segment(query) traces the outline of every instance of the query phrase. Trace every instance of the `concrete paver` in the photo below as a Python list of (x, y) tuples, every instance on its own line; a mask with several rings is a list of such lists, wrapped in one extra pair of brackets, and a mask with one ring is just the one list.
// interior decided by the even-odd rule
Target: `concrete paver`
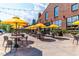
[[(72, 43), (73, 41), (72, 40), (73, 38), (70, 38), (70, 40), (57, 40), (57, 39), (55, 39), (56, 41), (53, 42), (45, 42), (45, 41), (40, 41), (39, 39), (32, 37), (28, 35), (28, 40), (30, 40), (30, 41), (34, 41), (34, 43), (29, 45), (39, 50), (42, 52), (42, 56), (78, 56), (79, 55), (79, 45), (77, 45)], [(37, 53), (34, 53), (35, 52), (35, 50), (32, 51), (30, 51), (31, 50), (26, 48), (26, 49), (22, 50), (22, 49), (20, 49), (18, 50), (17, 54), (19, 57), (21, 55), (23, 56), (25, 54), (27, 53), (27, 55), (30, 55), (30, 53), (33, 54), (34, 53), (36, 55)], [(0, 36), (0, 54), (2, 56), (5, 55), (5, 52), (4, 52), (4, 47), (2, 46), (3, 38), (4, 35), (7, 35), (10, 36), (10, 34), (8, 33), (1, 36)], [(7, 49), (7, 52), (9, 52), (10, 51), (10, 49)], [(30, 53), (27, 53), (27, 52), (30, 52)], [(75, 42), (76, 43), (76, 42)], [(27, 50), (27, 51), (26, 51)], [(25, 51), (26, 51), (26, 52)]]

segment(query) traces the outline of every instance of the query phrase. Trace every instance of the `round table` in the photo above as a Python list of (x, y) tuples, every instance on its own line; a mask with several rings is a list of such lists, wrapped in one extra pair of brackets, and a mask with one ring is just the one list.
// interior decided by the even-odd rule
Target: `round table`
[(19, 46), (17, 43), (19, 38), (20, 39), (24, 37), (20, 36), (11, 36), (10, 38), (15, 39), (13, 40), (15, 41), (14, 48), (18, 48)]

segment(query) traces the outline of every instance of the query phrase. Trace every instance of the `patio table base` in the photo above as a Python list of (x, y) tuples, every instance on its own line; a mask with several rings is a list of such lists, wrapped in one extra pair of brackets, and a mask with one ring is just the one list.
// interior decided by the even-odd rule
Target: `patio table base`
[(17, 43), (16, 45), (15, 43), (14, 48), (19, 48), (20, 47)]

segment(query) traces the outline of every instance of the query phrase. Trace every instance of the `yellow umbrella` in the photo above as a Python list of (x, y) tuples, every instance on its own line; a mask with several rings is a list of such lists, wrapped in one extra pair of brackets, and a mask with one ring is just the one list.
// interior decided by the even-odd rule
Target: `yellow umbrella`
[(29, 28), (32, 30), (38, 29), (36, 28)]
[(2, 24), (12, 24), (16, 23), (23, 24), (28, 24), (26, 22), (18, 17), (12, 17), (12, 18), (2, 21)]
[(39, 23), (34, 26), (41, 28), (46, 28), (46, 26), (44, 25), (45, 24)]
[(13, 23), (11, 28), (16, 29), (19, 29), (25, 27), (22, 25), (20, 25), (16, 28), (16, 25), (14, 24)]
[(32, 28), (35, 28), (37, 26), (33, 25), (28, 27)]
[(18, 24), (21, 26), (29, 26), (26, 24)]
[(27, 29), (36, 29), (36, 27), (37, 26), (33, 25), (26, 28)]
[(26, 27), (26, 29), (30, 29), (30, 27)]
[(79, 21), (76, 21), (71, 24), (75, 25), (79, 25)]
[(27, 24), (28, 26), (28, 23), (18, 17), (14, 17), (10, 19), (7, 19), (7, 20), (0, 22), (3, 24), (16, 24), (16, 28), (17, 30), (18, 24), (22, 25), (23, 24)]
[(10, 24), (11, 25), (15, 24), (16, 25), (12, 28), (16, 29), (16, 33), (17, 33), (18, 25), (21, 24), (19, 25), (23, 24), (27, 24), (28, 26), (28, 23), (18, 17), (12, 17), (12, 18), (5, 20), (0, 23), (5, 24)]
[(47, 27), (51, 28), (58, 28), (59, 26), (55, 24), (53, 24)]
[(47, 26), (43, 26), (40, 28), (47, 28)]
[(76, 21), (71, 24), (76, 25), (78, 25), (78, 30), (79, 28), (79, 21)]

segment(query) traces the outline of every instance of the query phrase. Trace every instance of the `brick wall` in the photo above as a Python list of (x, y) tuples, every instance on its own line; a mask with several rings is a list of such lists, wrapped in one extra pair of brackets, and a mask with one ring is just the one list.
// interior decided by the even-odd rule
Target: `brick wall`
[[(46, 21), (45, 18), (45, 12), (48, 12), (48, 21), (52, 22), (57, 20), (65, 20), (63, 21), (62, 21), (62, 25), (61, 28), (66, 29), (66, 19), (63, 18), (63, 16), (67, 17), (65, 18), (70, 17), (75, 15), (79, 15), (79, 10), (73, 12), (72, 10), (71, 12), (71, 5), (74, 3), (50, 3), (47, 7), (42, 14), (40, 18), (42, 20), (39, 20), (43, 23), (47, 22)], [(57, 6), (59, 7), (59, 16), (55, 18), (54, 15), (54, 7)]]

